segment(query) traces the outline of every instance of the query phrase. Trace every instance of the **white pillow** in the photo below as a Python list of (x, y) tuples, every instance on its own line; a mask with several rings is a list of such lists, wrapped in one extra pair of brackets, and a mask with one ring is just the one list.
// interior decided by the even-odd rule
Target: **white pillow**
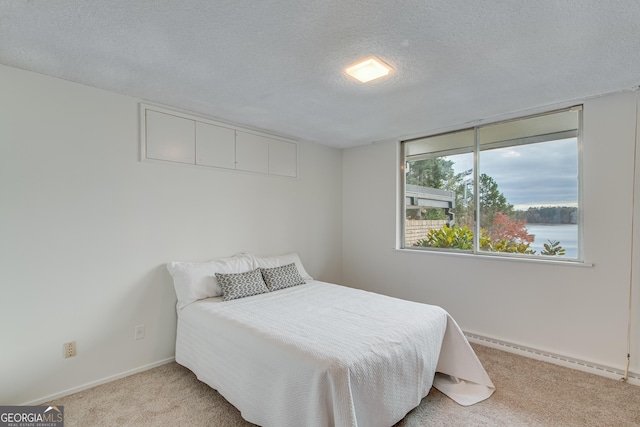
[(304, 280), (314, 280), (306, 271), (297, 253), (293, 253), (285, 254), (285, 255), (262, 258), (256, 257), (254, 256), (256, 266), (260, 268), (271, 268), (283, 266), (288, 264), (295, 263), (298, 271)]
[(171, 262), (167, 264), (167, 268), (173, 278), (176, 293), (178, 301), (177, 308), (182, 309), (187, 305), (197, 300), (222, 295), (222, 290), (215, 276), (215, 273), (221, 273), (225, 274), (236, 273), (243, 273), (255, 269), (254, 260), (252, 256), (248, 254), (239, 254), (232, 257), (217, 259), (207, 262), (202, 263), (192, 262)]

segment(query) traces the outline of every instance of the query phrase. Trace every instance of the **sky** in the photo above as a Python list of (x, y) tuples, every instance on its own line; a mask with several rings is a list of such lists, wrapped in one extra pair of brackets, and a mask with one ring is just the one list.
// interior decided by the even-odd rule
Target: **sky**
[[(577, 206), (578, 196), (578, 180), (577, 141), (575, 137), (563, 140), (524, 145), (491, 150), (481, 151), (479, 159), (480, 173), (484, 173), (490, 176), (497, 182), (499, 190), (516, 209), (523, 210), (533, 206)], [(447, 157), (455, 162), (454, 169), (456, 173), (472, 168), (473, 155)]]

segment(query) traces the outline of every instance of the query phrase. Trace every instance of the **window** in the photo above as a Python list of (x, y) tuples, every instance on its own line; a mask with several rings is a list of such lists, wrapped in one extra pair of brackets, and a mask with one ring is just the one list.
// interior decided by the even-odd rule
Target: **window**
[(432, 136), (402, 142), (403, 221), (402, 228), (402, 248), (487, 254), (502, 256), (580, 260), (579, 228), (580, 224), (579, 140), (582, 107), (574, 107), (569, 109)]

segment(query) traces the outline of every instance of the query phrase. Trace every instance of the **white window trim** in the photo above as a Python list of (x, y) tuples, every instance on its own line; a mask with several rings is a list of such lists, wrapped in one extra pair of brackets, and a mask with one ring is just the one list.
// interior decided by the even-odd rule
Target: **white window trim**
[[(502, 260), (531, 262), (546, 264), (593, 267), (592, 263), (586, 261), (584, 255), (584, 245), (583, 180), (583, 105), (581, 104), (524, 116), (484, 123), (469, 127), (452, 129), (445, 132), (439, 132), (397, 141), (398, 146), (396, 164), (399, 164), (398, 185), (398, 209), (396, 245), (394, 249), (401, 252), (445, 255)], [(527, 255), (497, 252), (479, 251), (479, 221), (474, 221), (474, 250), (452, 250), (441, 248), (431, 248), (405, 247), (406, 217), (406, 201), (405, 192), (406, 188), (405, 168), (406, 160), (404, 150), (405, 142), (430, 137), (469, 130), (474, 130), (474, 147), (473, 151), (474, 159), (474, 184), (475, 206), (474, 215), (477, 220), (479, 203), (479, 174), (478, 165), (479, 147), (478, 130), (484, 127), (558, 113), (565, 111), (579, 111), (577, 135), (571, 135), (577, 138), (578, 162), (578, 249), (577, 257), (569, 259), (545, 257), (540, 255)]]

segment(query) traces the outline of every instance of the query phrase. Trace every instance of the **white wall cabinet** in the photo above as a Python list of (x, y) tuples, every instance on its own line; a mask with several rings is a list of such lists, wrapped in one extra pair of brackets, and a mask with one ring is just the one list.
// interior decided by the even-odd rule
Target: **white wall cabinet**
[(147, 141), (145, 154), (147, 158), (184, 163), (195, 164), (195, 122), (188, 119), (150, 110), (146, 110), (146, 135)]
[(269, 142), (269, 173), (272, 174), (293, 177), (297, 177), (297, 145), (294, 143), (271, 139)]
[(196, 164), (200, 165), (224, 168), (229, 169), (235, 169), (235, 130), (200, 122), (196, 122), (195, 144), (196, 150)]
[(259, 135), (238, 131), (236, 131), (236, 169), (239, 170), (263, 173), (269, 173), (269, 139)]
[(142, 159), (150, 159), (192, 164), (202, 166), (229, 169), (290, 177), (297, 177), (297, 143), (261, 134), (256, 132), (219, 123), (158, 107), (141, 104), (141, 113)]

